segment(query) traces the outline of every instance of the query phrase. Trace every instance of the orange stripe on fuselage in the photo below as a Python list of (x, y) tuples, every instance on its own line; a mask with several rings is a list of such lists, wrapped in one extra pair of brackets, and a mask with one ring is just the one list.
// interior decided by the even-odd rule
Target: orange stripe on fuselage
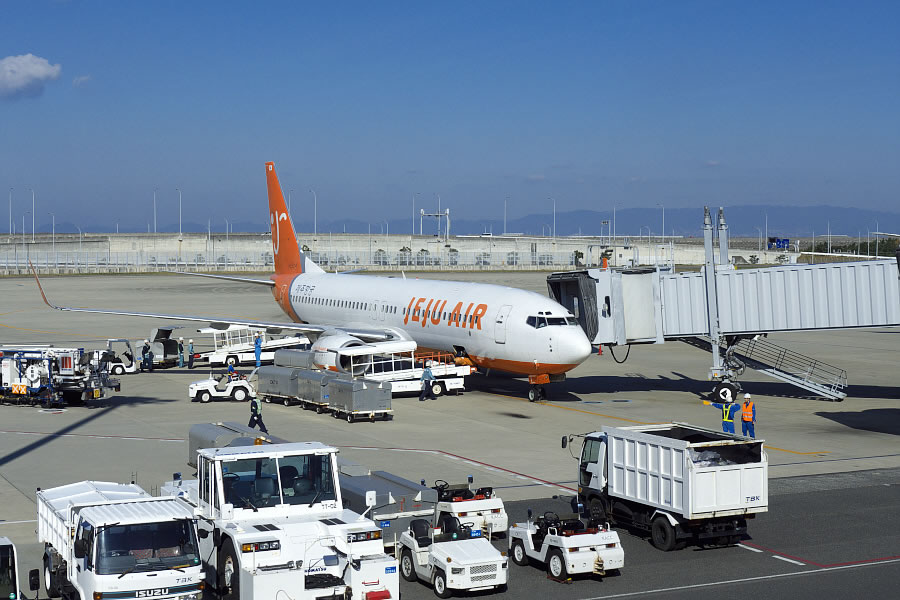
[(514, 374), (526, 375), (559, 374), (567, 372), (578, 366), (577, 364), (566, 364), (538, 363), (522, 361), (518, 361), (477, 356), (469, 354), (469, 357), (478, 367), (486, 369), (493, 369)]

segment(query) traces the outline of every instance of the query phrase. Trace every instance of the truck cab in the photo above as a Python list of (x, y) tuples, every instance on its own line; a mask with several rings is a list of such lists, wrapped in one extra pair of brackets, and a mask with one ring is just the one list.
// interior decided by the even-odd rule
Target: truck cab
[(193, 506), (200, 519), (200, 551), (203, 557), (207, 585), (225, 600), (252, 598), (276, 598), (282, 590), (289, 590), (292, 598), (346, 597), (355, 599), (399, 597), (397, 561), (384, 553), (381, 531), (373, 521), (343, 507), (337, 476), (336, 448), (313, 442), (264, 445), (260, 444), (198, 449), (196, 458), (197, 479), (189, 481), (178, 479), (163, 486), (163, 493), (180, 497)]
[(43, 564), (46, 590), (50, 597), (81, 598), (151, 597), (173, 600), (200, 600), (203, 588), (195, 518), (189, 507), (173, 498), (154, 498), (135, 485), (100, 482), (81, 482), (38, 492), (38, 537), (45, 545)]
[[(22, 583), (19, 577), (16, 547), (9, 538), (0, 536), (0, 598), (14, 600), (27, 598), (22, 592), (20, 587)], [(39, 589), (39, 571), (35, 569), (29, 573), (29, 587), (32, 592)]]

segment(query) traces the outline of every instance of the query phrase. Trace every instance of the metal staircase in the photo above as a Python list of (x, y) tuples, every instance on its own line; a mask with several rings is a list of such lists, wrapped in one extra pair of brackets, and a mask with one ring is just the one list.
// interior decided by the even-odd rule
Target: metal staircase
[[(822, 397), (839, 401), (846, 397), (847, 377), (845, 370), (772, 343), (760, 335), (740, 340), (729, 349), (722, 345), (727, 357), (757, 371)], [(681, 338), (685, 342), (708, 351), (713, 347), (708, 337)]]

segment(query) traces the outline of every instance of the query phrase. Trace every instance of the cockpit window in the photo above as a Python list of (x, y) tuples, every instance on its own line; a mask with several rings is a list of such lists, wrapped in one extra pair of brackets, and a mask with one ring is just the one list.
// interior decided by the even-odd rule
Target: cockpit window
[(548, 326), (577, 326), (578, 324), (576, 319), (572, 317), (560, 317), (539, 315), (537, 316), (531, 316), (527, 317), (526, 322), (529, 326), (539, 329)]

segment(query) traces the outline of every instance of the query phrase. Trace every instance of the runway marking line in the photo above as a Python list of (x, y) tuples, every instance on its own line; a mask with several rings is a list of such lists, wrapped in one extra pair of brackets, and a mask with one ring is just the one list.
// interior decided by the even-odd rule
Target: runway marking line
[(764, 551), (760, 549), (755, 548), (742, 544), (737, 544), (737, 546), (750, 551), (758, 553), (763, 553)]
[(36, 520), (24, 520), (8, 521), (0, 520), (0, 526), (7, 525), (18, 524), (35, 523), (38, 521)]
[(797, 565), (802, 566), (807, 566), (806, 563), (805, 563), (778, 555), (773, 555), (772, 557), (776, 559), (777, 559)]
[(187, 440), (180, 438), (166, 438), (139, 436), (104, 435), (100, 434), (59, 434), (47, 432), (24, 431), (10, 430), (0, 430), (0, 433), (7, 434), (30, 435), (37, 435), (53, 437), (69, 437), (84, 438), (107, 439), (117, 439), (137, 441), (153, 441), (176, 442), (184, 443)]
[(604, 596), (597, 596), (581, 599), (584, 600), (601, 600), (609, 598), (622, 598), (681, 591), (710, 587), (769, 580), (774, 579), (803, 576), (868, 566), (886, 565), (900, 562), (900, 557), (865, 563), (858, 563), (793, 572), (726, 580), (714, 581), (706, 583), (677, 586), (666, 588), (659, 588), (634, 592), (629, 592)]
[(788, 554), (745, 541), (741, 545), (748, 546), (748, 549), (757, 549), (762, 552), (770, 552), (777, 558), (782, 558), (783, 560), (792, 559), (787, 562), (804, 561), (797, 564), (812, 565), (821, 568), (830, 568), (845, 567), (873, 563), (887, 562), (900, 560), (900, 555), (891, 556), (869, 559), (828, 564), (824, 564)]
[[(648, 422), (596, 412), (552, 403), (535, 403), (543, 406), (547, 406), (587, 414), (643, 425), (653, 425), (660, 424), (663, 422)], [(830, 453), (830, 451), (823, 451), (803, 452), (779, 448), (772, 446), (766, 446), (767, 449), (798, 455), (817, 455)], [(483, 392), (496, 396), (512, 399), (519, 401), (527, 401), (526, 399), (508, 395), (490, 392)]]
[(348, 445), (346, 446), (337, 446), (341, 448), (367, 450), (380, 450), (421, 452), (426, 453), (439, 454), (454, 460), (461, 460), (469, 464), (486, 468), (493, 468), (496, 470), (507, 473), (521, 479), (532, 480), (548, 487), (561, 489), (567, 492), (576, 492), (577, 489), (555, 483), (498, 466), (441, 450), (431, 449), (418, 449), (394, 447), (384, 447), (366, 446)]

